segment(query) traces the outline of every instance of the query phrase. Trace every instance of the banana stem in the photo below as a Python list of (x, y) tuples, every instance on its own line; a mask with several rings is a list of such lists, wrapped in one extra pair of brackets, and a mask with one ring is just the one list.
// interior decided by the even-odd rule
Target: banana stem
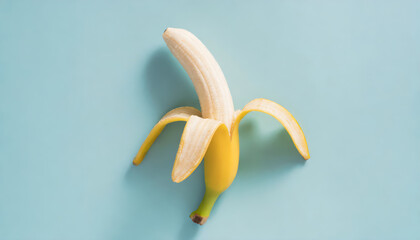
[(216, 192), (206, 189), (203, 199), (200, 204), (198, 208), (198, 209), (191, 213), (190, 217), (192, 221), (198, 224), (203, 225), (207, 220), (209, 216), (213, 206), (220, 194), (221, 193)]

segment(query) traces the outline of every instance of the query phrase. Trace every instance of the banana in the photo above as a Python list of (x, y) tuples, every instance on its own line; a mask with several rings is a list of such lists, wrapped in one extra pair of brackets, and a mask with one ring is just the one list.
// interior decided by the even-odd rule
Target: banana
[(296, 148), (305, 160), (310, 158), (309, 152), (306, 140), (302, 130), (296, 120), (285, 108), (274, 102), (266, 99), (256, 99), (248, 103), (242, 110), (234, 111), (233, 101), (226, 81), (223, 72), (213, 56), (200, 40), (187, 30), (174, 28), (167, 28), (163, 34), (163, 38), (171, 52), (178, 60), (186, 71), (192, 81), (200, 101), (201, 112), (193, 107), (180, 107), (169, 112), (155, 125), (141, 147), (133, 161), (134, 166), (140, 164), (151, 146), (167, 124), (178, 121), (186, 122), (173, 168), (172, 175), (172, 180), (178, 183), (186, 179), (198, 166), (204, 157), (204, 165), (206, 190), (201, 204), (190, 216), (193, 222), (201, 225), (205, 223), (217, 198), (230, 186), (236, 175), (239, 162), (239, 142), (238, 127), (242, 118), (250, 112), (257, 111), (269, 114), (280, 122), (288, 132)]

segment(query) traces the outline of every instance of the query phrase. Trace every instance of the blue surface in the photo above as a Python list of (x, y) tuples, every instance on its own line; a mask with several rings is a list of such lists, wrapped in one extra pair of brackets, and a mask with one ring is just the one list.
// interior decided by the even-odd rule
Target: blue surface
[[(420, 14), (420, 3), (416, 1), (282, 1), (262, 4), (255, 1), (148, 1), (4, 1), (0, 3), (0, 239), (332, 239), (420, 239)], [(166, 26), (186, 28), (198, 36), (215, 55), (226, 75), (237, 110), (254, 98), (263, 97), (280, 103), (293, 113), (306, 134), (312, 159), (304, 163), (281, 125), (268, 116), (258, 113), (248, 115), (240, 125), (241, 156), (239, 173), (231, 188), (219, 199), (207, 224), (201, 227), (192, 223), (187, 215), (199, 205), (204, 189), (202, 165), (186, 182), (177, 185), (171, 181), (171, 170), (184, 123), (167, 126), (140, 167), (132, 167), (131, 161), (147, 134), (162, 115), (172, 108), (187, 105), (199, 107), (198, 100), (190, 80), (164, 44), (161, 35)]]

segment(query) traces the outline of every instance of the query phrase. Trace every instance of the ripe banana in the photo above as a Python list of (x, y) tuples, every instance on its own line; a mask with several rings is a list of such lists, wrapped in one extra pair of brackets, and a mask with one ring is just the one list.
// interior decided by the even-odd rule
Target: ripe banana
[(290, 135), (298, 151), (305, 160), (310, 159), (307, 143), (303, 132), (295, 119), (286, 109), (274, 102), (264, 99), (256, 99), (250, 102), (241, 110), (235, 112), (231, 95), (223, 73), (220, 67), (213, 56), (200, 40), (191, 33), (183, 29), (167, 28), (162, 35), (169, 49), (185, 69), (192, 81), (200, 101), (201, 112), (193, 107), (180, 107), (169, 112), (155, 125), (142, 145), (133, 162), (136, 166), (141, 163), (152, 144), (167, 124), (178, 121), (185, 121), (186, 125), (181, 138), (172, 173), (172, 180), (178, 183), (187, 178), (198, 166), (204, 157), (205, 180), (206, 190), (202, 201), (197, 210), (191, 213), (190, 218), (196, 223), (203, 225), (207, 220), (213, 206), (219, 195), (229, 187), (236, 176), (239, 160), (239, 143), (238, 128), (240, 120), (251, 111), (257, 111), (269, 114), (280, 122)]

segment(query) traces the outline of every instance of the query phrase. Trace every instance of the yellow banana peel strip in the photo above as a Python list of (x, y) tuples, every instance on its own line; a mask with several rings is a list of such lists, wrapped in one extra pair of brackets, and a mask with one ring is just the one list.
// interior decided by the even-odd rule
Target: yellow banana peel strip
[(155, 125), (142, 145), (136, 156), (133, 161), (133, 165), (138, 165), (141, 163), (151, 146), (167, 124), (179, 121), (187, 121), (192, 116), (201, 116), (201, 112), (195, 108), (191, 107), (181, 107), (172, 110), (163, 116), (159, 122)]
[(180, 182), (187, 178), (198, 166), (201, 162), (217, 129), (221, 126), (226, 127), (221, 121), (210, 119), (206, 119), (195, 116), (191, 116), (188, 121), (183, 132), (174, 165), (172, 174), (172, 178), (174, 182)]
[(252, 111), (256, 111), (265, 113), (272, 116), (280, 122), (284, 127), (291, 137), (294, 144), (298, 151), (306, 161), (310, 158), (307, 142), (303, 132), (301, 128), (296, 120), (291, 113), (287, 111), (284, 107), (272, 101), (263, 98), (259, 98), (251, 101), (244, 107), (242, 111), (236, 111), (236, 118), (232, 129), (236, 129), (238, 127), (239, 123), (243, 117), (247, 114)]

